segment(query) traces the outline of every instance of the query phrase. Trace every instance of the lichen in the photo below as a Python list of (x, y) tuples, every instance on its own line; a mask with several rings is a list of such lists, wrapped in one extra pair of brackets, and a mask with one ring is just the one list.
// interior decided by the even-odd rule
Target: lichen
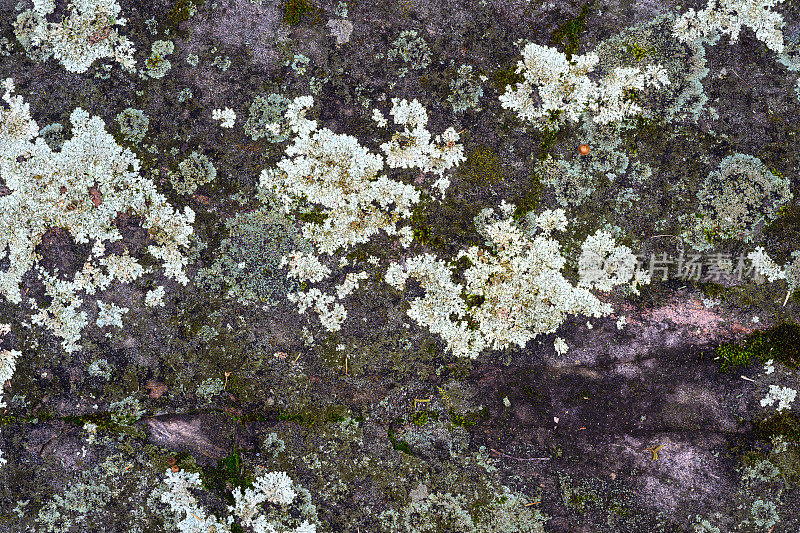
[(116, 120), (119, 125), (121, 134), (126, 141), (131, 143), (137, 146), (143, 139), (147, 132), (149, 125), (149, 119), (145, 113), (141, 110), (131, 108), (127, 108), (116, 116)]
[(217, 170), (210, 158), (204, 154), (193, 150), (191, 154), (178, 165), (178, 172), (169, 174), (170, 181), (174, 189), (178, 194), (185, 195), (194, 194), (198, 187), (208, 184), (214, 181), (217, 174)]

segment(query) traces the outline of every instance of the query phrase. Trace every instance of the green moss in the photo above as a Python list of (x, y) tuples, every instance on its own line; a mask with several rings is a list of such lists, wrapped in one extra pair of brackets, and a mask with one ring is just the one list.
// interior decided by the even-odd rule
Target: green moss
[(426, 340), (423, 344), (423, 350), (427, 352), (428, 354), (433, 355), (437, 354), (439, 350), (439, 346), (435, 341), (431, 340)]
[(176, 28), (181, 22), (187, 21), (196, 11), (198, 6), (203, 4), (205, 0), (197, 0), (196, 2), (192, 0), (177, 0), (169, 14), (168, 17)]
[(581, 514), (587, 511), (588, 504), (593, 503), (597, 504), (602, 502), (603, 499), (593, 485), (590, 480), (584, 480), (574, 483), (569, 475), (558, 472), (562, 500), (565, 506), (576, 511)]
[(476, 426), (484, 416), (484, 410), (476, 412), (459, 413), (451, 409), (450, 412), (450, 420), (455, 426), (467, 428)]
[(790, 261), (790, 253), (796, 249), (796, 243), (800, 242), (800, 204), (793, 203), (782, 207), (777, 212), (776, 219), (766, 226), (764, 230), (764, 238), (767, 243), (766, 250), (771, 258), (780, 264), (784, 264)]
[(418, 426), (422, 426), (426, 425), (429, 420), (436, 420), (438, 416), (436, 412), (427, 410), (421, 410), (423, 411), (418, 411), (409, 416), (409, 421)]
[(655, 49), (651, 47), (641, 47), (638, 43), (626, 43), (626, 47), (627, 51), (636, 61), (640, 61), (650, 55), (652, 55), (655, 53)]
[(788, 411), (783, 411), (765, 419), (760, 419), (754, 422), (754, 428), (757, 436), (763, 440), (770, 441), (773, 437), (780, 436), (789, 441), (800, 442), (800, 417)]
[(299, 24), (301, 20), (302, 15), (313, 12), (316, 8), (315, 5), (307, 0), (286, 0), (284, 11), (284, 22), (291, 25)]
[(541, 133), (540, 144), (540, 150), (538, 156), (538, 160), (541, 161), (545, 159), (550, 155), (552, 150), (559, 138), (559, 130), (555, 129), (549, 129), (544, 131)]
[(409, 443), (404, 440), (397, 438), (394, 434), (393, 430), (390, 428), (388, 431), (388, 437), (394, 449), (413, 456), (413, 451)]
[(47, 421), (52, 419), (56, 417), (55, 416), (53, 412), (47, 411), (37, 411), (36, 416), (36, 418), (40, 421)]
[(501, 158), (492, 150), (486, 146), (479, 146), (469, 154), (466, 161), (459, 168), (459, 172), (469, 187), (481, 187), (502, 180), (505, 174), (501, 164)]
[(318, 225), (322, 225), (328, 216), (321, 208), (315, 206), (312, 210), (305, 212), (297, 213), (295, 216), (297, 219), (307, 223)]
[(720, 284), (712, 282), (703, 282), (696, 285), (703, 293), (705, 295), (710, 298), (718, 298), (724, 296), (727, 292), (726, 287)]
[(719, 360), (720, 371), (726, 373), (733, 369), (741, 367), (748, 366), (752, 361), (752, 354), (748, 351), (739, 346), (731, 344), (725, 344), (717, 348), (717, 355), (720, 359)]
[(532, 174), (526, 187), (524, 188), (525, 192), (523, 196), (516, 200), (516, 207), (512, 217), (516, 222), (521, 222), (529, 212), (533, 212), (538, 208), (540, 201), (540, 197), (543, 187), (537, 174)]
[(447, 378), (454, 380), (465, 380), (471, 377), (474, 370), (472, 360), (468, 358), (459, 358), (447, 367)]
[(39, 410), (35, 414), (28, 416), (18, 416), (5, 414), (0, 416), (0, 426), (4, 426), (14, 424), (23, 424), (38, 423), (38, 422), (51, 420), (55, 418), (55, 414), (51, 411)]
[(625, 518), (631, 517), (633, 514), (630, 507), (622, 503), (618, 502), (614, 502), (608, 506), (609, 512), (620, 517)]
[(456, 246), (452, 243), (460, 243), (467, 246), (480, 244), (474, 229), (473, 219), (478, 214), (480, 206), (474, 200), (470, 201), (465, 195), (475, 193), (478, 189), (464, 190), (467, 188), (459, 186), (459, 190), (451, 196), (449, 192), (447, 196), (443, 202), (433, 201), (429, 195), (423, 195), (413, 210), (410, 220), (415, 239), (421, 244), (430, 248), (435, 252), (443, 252), (447, 254), (456, 253)]
[(508, 85), (514, 85), (523, 81), (525, 77), (518, 73), (515, 65), (495, 71), (492, 75), (492, 79), (496, 87), (499, 92), (505, 92)]
[(240, 487), (244, 488), (252, 486), (254, 479), (245, 468), (239, 450), (234, 448), (234, 451), (228, 456), (218, 461), (217, 466), (204, 469), (201, 474), (201, 479), (204, 487), (209, 490), (216, 493), (226, 500), (231, 506), (235, 503), (231, 492), (233, 488)]
[(754, 363), (756, 359), (763, 361), (770, 359), (780, 362), (790, 368), (797, 368), (800, 363), (800, 325), (792, 323), (781, 323), (767, 330), (750, 333), (740, 344), (728, 343), (718, 346), (717, 353), (721, 371), (726, 372), (739, 367)]
[(64, 421), (73, 424), (81, 428), (87, 423), (95, 424), (99, 430), (103, 430), (111, 434), (119, 436), (124, 435), (128, 435), (134, 437), (142, 437), (145, 435), (143, 430), (137, 426), (132, 426), (128, 424), (120, 424), (114, 421), (111, 413), (96, 413), (77, 416), (66, 416), (61, 419)]
[(585, 29), (586, 23), (586, 19), (591, 9), (593, 3), (588, 3), (582, 6), (580, 16), (565, 22), (553, 31), (550, 41), (550, 45), (563, 44), (565, 53), (567, 60), (570, 60), (573, 54), (578, 50), (580, 35)]
[(279, 420), (295, 423), (308, 428), (344, 421), (349, 410), (346, 406), (338, 405), (333, 405), (320, 408), (312, 407), (306, 410), (293, 412), (281, 411), (278, 416)]
[[(412, 231), (415, 240), (423, 246), (440, 245), (444, 242), (433, 233), (431, 226), (420, 224), (414, 227)], [(412, 221), (413, 223), (413, 216)]]
[(484, 303), (485, 297), (481, 295), (476, 295), (463, 293), (462, 296), (466, 303), (467, 309), (469, 310), (473, 308), (478, 307)]

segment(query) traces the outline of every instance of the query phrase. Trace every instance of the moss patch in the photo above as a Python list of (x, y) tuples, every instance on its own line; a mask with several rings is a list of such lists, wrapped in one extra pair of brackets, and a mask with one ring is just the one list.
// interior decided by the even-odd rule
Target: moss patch
[(224, 458), (219, 460), (217, 466), (203, 470), (201, 478), (205, 488), (220, 495), (231, 505), (235, 503), (232, 495), (231, 490), (237, 487), (245, 488), (251, 486), (254, 480), (252, 476), (247, 473), (244, 466), (240, 452), (235, 449), (232, 454)]
[(499, 69), (492, 74), (492, 79), (496, 88), (500, 92), (505, 92), (508, 85), (514, 85), (523, 81), (524, 77), (517, 72), (516, 64), (503, 69)]
[(580, 15), (573, 19), (567, 21), (554, 30), (551, 35), (550, 44), (551, 46), (559, 44), (563, 44), (565, 53), (567, 60), (571, 60), (572, 55), (578, 50), (580, 34), (585, 30), (586, 23), (586, 19), (591, 9), (592, 3), (588, 3), (582, 6)]
[(422, 426), (426, 425), (429, 420), (436, 420), (438, 416), (436, 412), (427, 410), (423, 410), (413, 413), (409, 418), (410, 422), (418, 426)]
[(492, 150), (486, 146), (479, 146), (469, 154), (465, 163), (460, 167), (460, 171), (466, 183), (471, 187), (479, 187), (502, 180), (505, 174), (501, 164), (501, 158)]
[(393, 449), (403, 452), (410, 455), (413, 455), (413, 451), (409, 443), (404, 440), (397, 438), (394, 433), (391, 427), (388, 431), (388, 437)]
[(523, 196), (516, 200), (516, 207), (512, 217), (515, 221), (520, 222), (524, 219), (525, 215), (536, 210), (540, 202), (540, 197), (543, 187), (537, 174), (532, 174), (529, 179), (527, 186), (525, 187)]
[(634, 42), (625, 44), (627, 52), (637, 61), (640, 61), (645, 58), (656, 53), (654, 47), (641, 47), (638, 43)]
[(307, 0), (286, 0), (284, 11), (284, 22), (291, 25), (299, 24), (303, 15), (315, 11), (316, 7), (315, 5)]
[(287, 412), (282, 412), (278, 415), (279, 420), (292, 422), (309, 428), (343, 421), (348, 411), (347, 406), (340, 406), (334, 405), (327, 408), (311, 408), (305, 411)]
[(767, 441), (776, 436), (783, 436), (787, 441), (800, 442), (800, 417), (787, 411), (772, 415), (770, 418), (756, 420), (754, 424), (757, 436)]
[(177, 0), (168, 16), (169, 19), (175, 28), (181, 23), (189, 19), (196, 11), (198, 6), (202, 5), (205, 0)]
[(718, 346), (717, 353), (721, 371), (726, 372), (736, 368), (754, 363), (756, 359), (763, 361), (770, 359), (777, 361), (790, 368), (797, 368), (800, 363), (800, 325), (791, 323), (782, 323), (767, 330), (750, 333), (740, 344), (728, 343)]

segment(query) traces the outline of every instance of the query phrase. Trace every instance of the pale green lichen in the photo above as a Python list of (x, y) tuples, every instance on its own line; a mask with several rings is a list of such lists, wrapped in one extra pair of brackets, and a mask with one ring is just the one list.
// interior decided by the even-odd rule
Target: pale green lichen
[(206, 402), (210, 402), (213, 397), (221, 393), (224, 389), (224, 382), (218, 378), (210, 378), (203, 381), (198, 387), (195, 394)]
[(89, 366), (88, 370), (89, 376), (100, 377), (105, 380), (109, 380), (111, 376), (112, 372), (112, 368), (106, 359), (100, 359), (95, 361)]
[(156, 40), (151, 47), (151, 53), (145, 63), (146, 67), (146, 75), (155, 79), (163, 78), (171, 67), (171, 63), (165, 56), (174, 53), (174, 45), (172, 41)]
[(18, 15), (14, 29), (15, 35), (31, 57), (41, 62), (53, 56), (70, 72), (83, 73), (98, 59), (112, 58), (130, 72), (135, 69), (134, 50), (133, 43), (119, 33), (117, 26), (122, 27), (127, 23), (126, 19), (121, 17), (121, 7), (115, 0), (84, 0), (80, 2), (65, 2), (67, 10), (59, 5), (58, 12), (59, 22), (51, 22), (47, 19), (56, 12), (56, 4), (54, 0), (34, 2), (34, 8), (23, 11)]
[(545, 523), (549, 518), (530, 506), (527, 498), (503, 486), (486, 505), (477, 508), (470, 506), (463, 495), (448, 493), (436, 493), (428, 495), (423, 484), (421, 491), (412, 497), (417, 500), (397, 510), (386, 511), (380, 515), (382, 533), (391, 533), (543, 533)]
[(223, 72), (228, 70), (231, 65), (231, 59), (227, 56), (216, 56), (212, 62), (212, 66), (216, 66), (218, 68)]
[(35, 531), (51, 533), (70, 533), (76, 531), (107, 531), (109, 523), (127, 531), (138, 532), (162, 530), (161, 519), (147, 502), (147, 487), (157, 481), (147, 472), (142, 471), (138, 461), (120, 453), (116, 453), (107, 457), (94, 467), (81, 469), (76, 477), (57, 481), (64, 484), (62, 492), (57, 492), (43, 504), (35, 515), (30, 516), (29, 505), (31, 500), (18, 502), (15, 511), (18, 521), (16, 531), (32, 531), (24, 525), (31, 520), (35, 523)]
[(231, 533), (251, 530), (257, 533), (272, 533), (278, 531), (289, 533), (316, 533), (317, 509), (311, 504), (309, 492), (293, 482), (285, 472), (264, 472), (261, 468), (257, 477), (242, 490), (241, 483), (232, 490), (227, 500), (234, 504), (227, 506), (227, 519), (220, 520), (217, 515), (206, 510), (189, 489), (197, 490), (203, 487), (199, 474), (180, 470), (176, 472), (168, 470), (164, 481), (167, 488), (154, 491), (162, 503), (168, 504), (173, 515), (169, 529), (176, 529), (182, 533)]
[(193, 92), (191, 88), (185, 87), (187, 88), (184, 88), (178, 93), (177, 100), (180, 103), (182, 103), (189, 100), (193, 97)]
[(169, 178), (174, 189), (178, 194), (185, 195), (194, 194), (199, 186), (205, 185), (212, 182), (216, 177), (217, 171), (213, 163), (209, 157), (196, 151), (192, 151), (192, 153), (178, 165), (179, 172), (175, 173), (170, 173)]
[(116, 424), (123, 426), (128, 426), (139, 420), (146, 411), (142, 409), (139, 400), (131, 396), (128, 396), (119, 401), (109, 404), (109, 410), (111, 413), (111, 420)]
[(457, 72), (457, 77), (450, 82), (450, 93), (447, 99), (452, 105), (454, 113), (462, 113), (468, 109), (477, 108), (483, 95), (483, 90), (479, 82), (487, 78), (478, 79), (474, 74), (472, 66), (468, 65), (462, 65)]
[(274, 458), (278, 457), (280, 454), (286, 450), (286, 446), (284, 440), (278, 437), (277, 433), (272, 432), (267, 435), (262, 444), (262, 447), (265, 452), (270, 455)]
[(288, 122), (284, 116), (288, 108), (289, 99), (279, 94), (272, 93), (266, 96), (257, 95), (249, 107), (249, 115), (243, 129), (254, 141), (265, 137), (269, 142), (278, 143), (286, 140), (290, 132)]
[(779, 522), (780, 518), (778, 515), (776, 505), (771, 501), (765, 501), (761, 499), (757, 499), (753, 503), (750, 510), (753, 524), (758, 527), (768, 529), (772, 527)]
[(139, 144), (144, 138), (147, 132), (149, 125), (149, 119), (143, 111), (129, 107), (125, 109), (116, 116), (116, 120), (120, 128), (120, 132), (123, 136), (125, 140), (133, 144)]
[(755, 232), (759, 223), (769, 223), (777, 217), (779, 208), (788, 203), (793, 196), (788, 179), (771, 172), (759, 159), (746, 154), (736, 153), (726, 157), (720, 162), (718, 170), (712, 171), (706, 178), (698, 195), (702, 217), (686, 236), (699, 249), (706, 249), (710, 247), (710, 241), (716, 238), (727, 239), (736, 239), (746, 242), (753, 242)]
[[(668, 86), (663, 87), (654, 95), (658, 100), (643, 106), (645, 118), (655, 112), (666, 121), (687, 121), (696, 122), (704, 111), (708, 98), (704, 91), (702, 81), (708, 74), (704, 47), (694, 42), (682, 42), (673, 35), (672, 29), (675, 18), (675, 14), (667, 13), (656, 17), (648, 22), (624, 29), (618, 34), (600, 43), (595, 50), (600, 59), (600, 69), (607, 70), (619, 66), (634, 66), (659, 65), (666, 69), (670, 82)], [(639, 97), (648, 97), (645, 93)]]
[(300, 235), (300, 231), (279, 211), (268, 207), (263, 207), (254, 211), (241, 213), (227, 222), (228, 236), (221, 243), (215, 254), (213, 263), (208, 267), (199, 269), (195, 280), (198, 284), (216, 292), (238, 300), (242, 303), (256, 303), (275, 304), (288, 293), (300, 289), (300, 283), (287, 278), (280, 265), (283, 256), (295, 250), (309, 248)]
[[(431, 53), (430, 48), (423, 38), (419, 37), (417, 31), (413, 30), (408, 30), (402, 32), (399, 36), (393, 43), (386, 56), (388, 60), (398, 58), (404, 62), (407, 66), (413, 70), (421, 70), (427, 68), (431, 62)], [(402, 67), (399, 71), (400, 77), (404, 76), (407, 71), (407, 67)]]
[(45, 141), (52, 151), (60, 151), (63, 145), (65, 139), (64, 136), (64, 129), (61, 123), (52, 123), (42, 128), (39, 132), (39, 137)]
[[(182, 214), (175, 211), (150, 181), (139, 176), (139, 160), (131, 151), (116, 144), (113, 137), (106, 132), (103, 121), (80, 108), (71, 112), (72, 136), (57, 153), (37, 138), (38, 129), (30, 114), (29, 107), (21, 97), (13, 95), (14, 81), (8, 78), (3, 84), (5, 91), (3, 98), (9, 107), (0, 106), (0, 159), (17, 162), (13, 167), (4, 167), (4, 193), (0, 198), (0, 207), (9, 214), (0, 217), (0, 258), (10, 261), (9, 267), (0, 271), (0, 294), (12, 304), (22, 304), (20, 286), (23, 277), (30, 271), (36, 272), (44, 285), (47, 306), (40, 300), (26, 298), (26, 304), (33, 310), (32, 321), (49, 329), (63, 339), (62, 346), (69, 352), (78, 350), (82, 330), (88, 323), (88, 315), (81, 308), (83, 301), (81, 294), (92, 295), (105, 290), (116, 280), (128, 284), (140, 277), (145, 269), (125, 251), (121, 254), (107, 253), (106, 245), (122, 241), (123, 237), (115, 223), (118, 213), (141, 215), (143, 227), (153, 235), (153, 244), (146, 246), (150, 256), (163, 261), (166, 275), (184, 284), (189, 282), (184, 270), (187, 259), (182, 252), (192, 231), (194, 212), (186, 206)], [(36, 250), (47, 232), (57, 228), (69, 228), (62, 236), (70, 235), (77, 243), (89, 245), (82, 268), (68, 273), (67, 279), (44, 269)]]

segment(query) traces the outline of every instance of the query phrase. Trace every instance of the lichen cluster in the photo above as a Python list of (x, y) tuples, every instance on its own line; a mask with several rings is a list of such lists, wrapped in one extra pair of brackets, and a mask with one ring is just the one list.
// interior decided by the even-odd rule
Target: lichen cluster
[[(9, 73), (0, 107), (0, 381), (0, 527), (13, 531), (157, 531), (251, 533), (350, 531), (397, 533), (592, 531), (773, 531), (799, 528), (798, 303), (800, 272), (795, 180), (800, 159), (795, 146), (799, 59), (795, 4), (778, 0), (716, 0), (693, 8), (605, 3), (480, 2), (316, 3), (306, 0), (169, 1), (169, 5), (93, 0), (25, 0), (0, 7), (12, 25), (0, 40), (0, 62)], [(688, 279), (685, 258), (715, 275)]]

